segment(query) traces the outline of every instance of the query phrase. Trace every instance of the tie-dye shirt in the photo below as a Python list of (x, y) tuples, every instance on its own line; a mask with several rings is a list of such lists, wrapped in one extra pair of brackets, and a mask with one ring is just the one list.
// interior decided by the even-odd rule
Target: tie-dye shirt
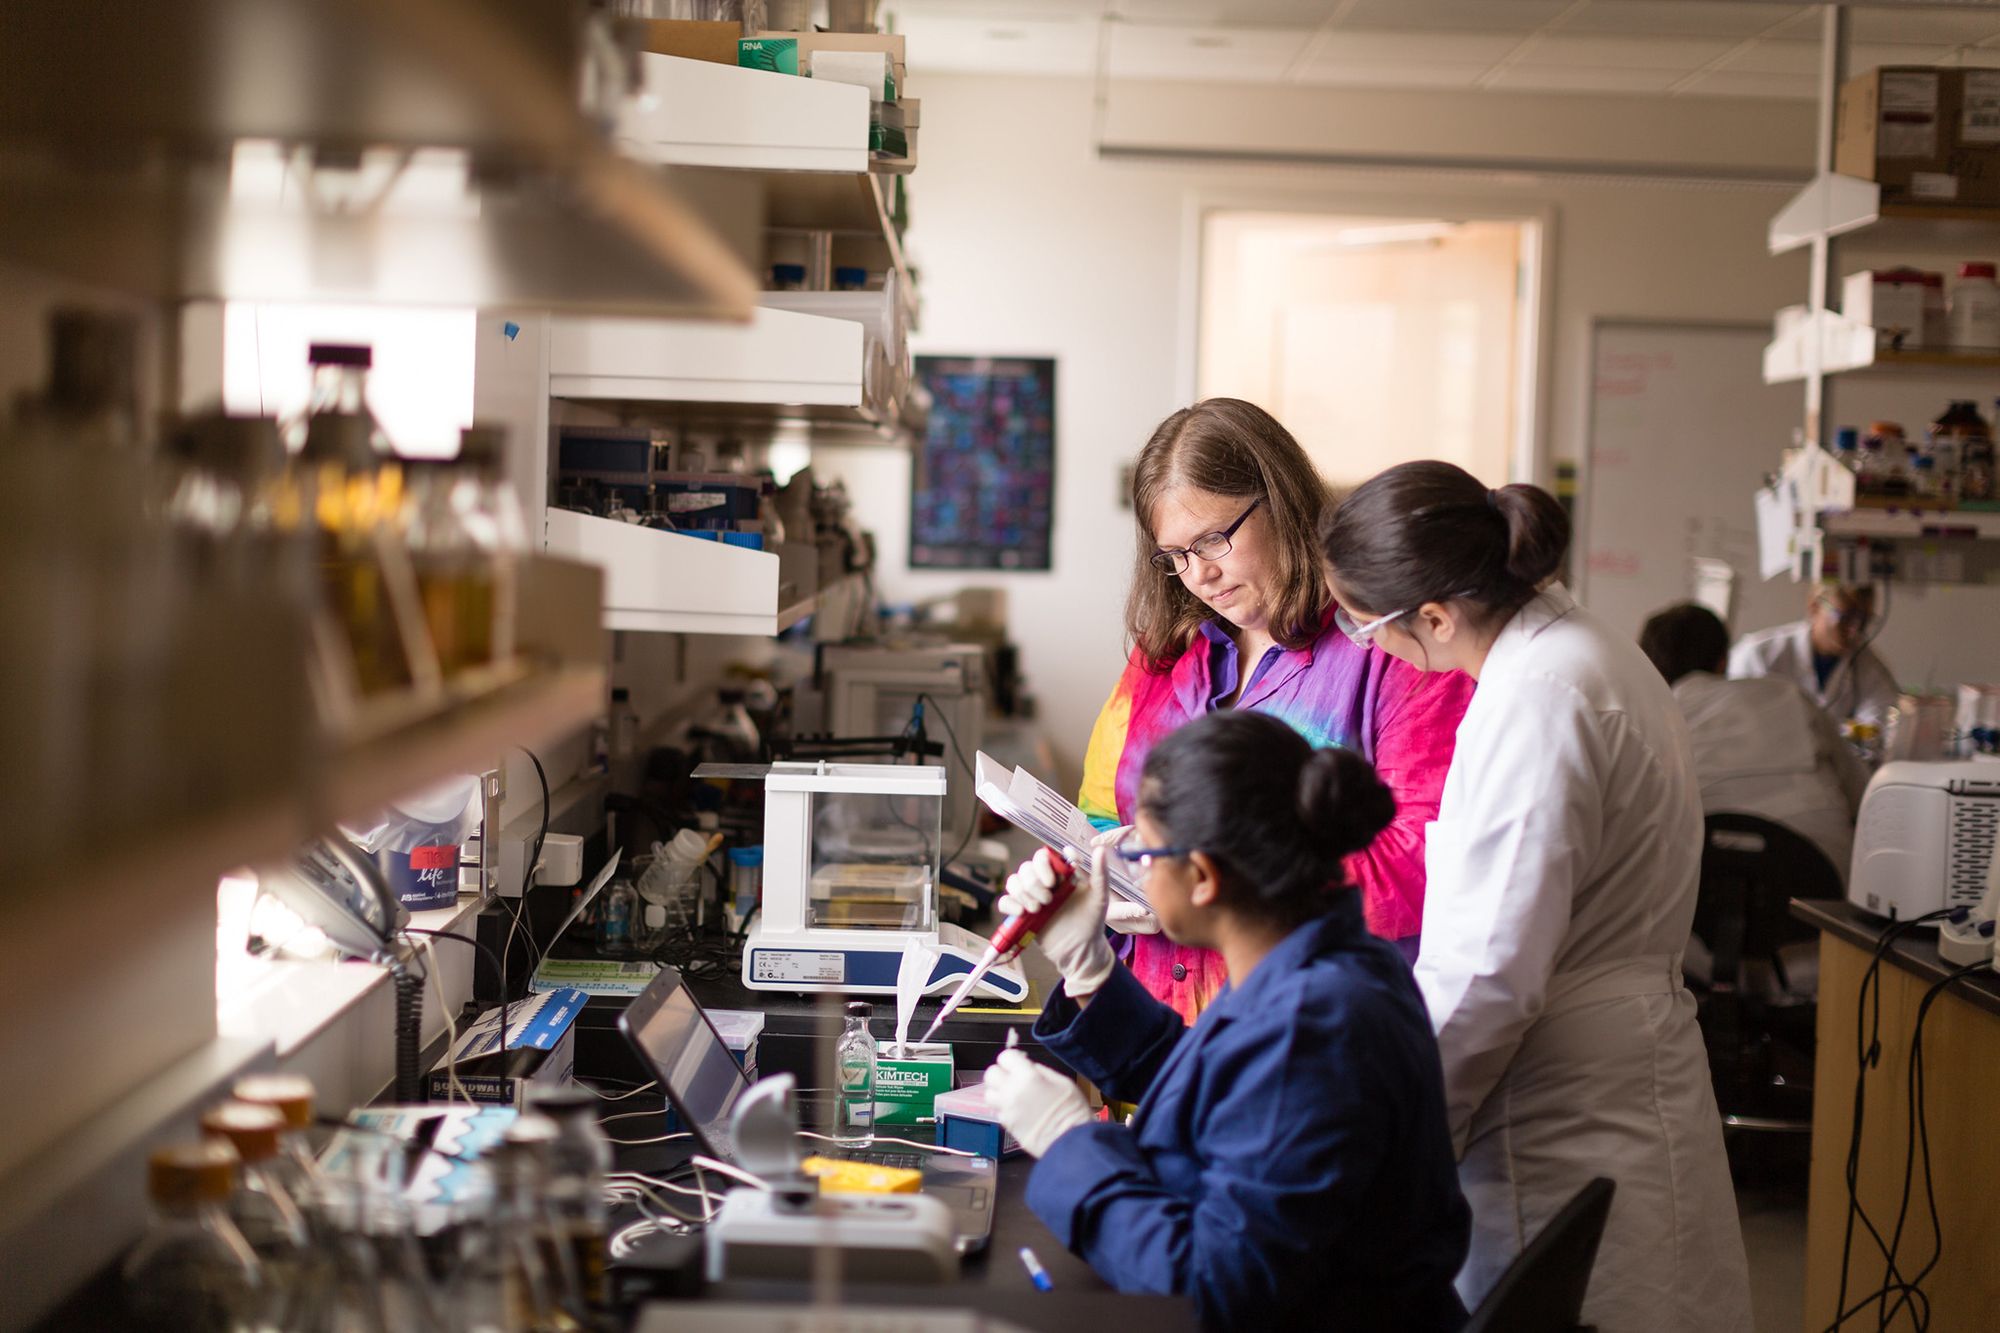
[[(1303, 650), (1272, 647), (1256, 665), (1234, 706), (1270, 713), (1291, 725), (1316, 746), (1342, 745), (1357, 749), (1372, 762), (1397, 801), (1396, 817), (1367, 850), (1347, 861), (1347, 879), (1359, 888), (1370, 931), (1392, 940), (1415, 936), (1420, 929), (1424, 894), (1424, 827), (1435, 819), (1460, 720), (1473, 694), (1473, 681), (1459, 673), (1426, 674), (1382, 652), (1358, 648), (1333, 626), (1330, 608), (1317, 638)], [(1135, 652), (1095, 723), (1087, 752), (1079, 807), (1102, 827), (1132, 823), (1144, 759), (1160, 737), (1217, 707), (1235, 691), (1240, 667), (1236, 646), (1219, 626), (1208, 622), (1169, 672), (1153, 674)], [(1162, 935), (1131, 936), (1127, 960), (1143, 985), (1191, 1023), (1227, 979), (1222, 958), (1212, 951), (1176, 945)]]

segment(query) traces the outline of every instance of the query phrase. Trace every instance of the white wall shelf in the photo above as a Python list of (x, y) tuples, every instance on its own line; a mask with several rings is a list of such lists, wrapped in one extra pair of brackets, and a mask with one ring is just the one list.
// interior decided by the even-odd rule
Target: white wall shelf
[(560, 318), (552, 323), (549, 368), (551, 397), (587, 400), (818, 405), (857, 408), (863, 404), (864, 330), (854, 322), (759, 308), (744, 325), (713, 325), (695, 322)]
[(870, 162), (868, 92), (856, 86), (780, 75), (652, 53), (641, 56), (644, 93), (623, 115), (615, 135), (620, 150), (637, 160), (661, 165), (718, 168), (754, 175), (764, 194), (765, 228), (782, 232), (831, 232), (844, 250), (859, 245), (873, 268), (896, 272), (900, 296), (913, 318), (918, 308), (902, 246), (888, 207), (889, 174), (909, 168)]
[[(1945, 348), (1901, 350), (1881, 348), (1875, 328), (1849, 322), (1837, 311), (1822, 311), (1816, 319), (1809, 315), (1784, 334), (1777, 337), (1765, 348), (1763, 373), (1766, 384), (1801, 381), (1815, 373), (1828, 376), (1866, 374), (1912, 376), (1932, 376), (1979, 372), (2000, 377), (2000, 349)], [(1816, 367), (1814, 361), (1815, 330), (1818, 344)]]
[(794, 422), (812, 427), (815, 444), (855, 443), (909, 447), (922, 426), (911, 411), (909, 381), (899, 370), (902, 354), (866, 337), (870, 327), (892, 322), (882, 309), (884, 293), (801, 293), (770, 296), (835, 313), (815, 314), (760, 307), (745, 326), (689, 322), (567, 318), (551, 321), (548, 371), (550, 397), (647, 411), (687, 423), (751, 427)]
[(1882, 202), (1876, 182), (1827, 172), (1803, 188), (1770, 222), (1766, 239), (1773, 256), (1809, 246), (1817, 239), (1854, 235), (1855, 244), (1870, 252), (1959, 255), (1990, 245), (2000, 221), (2000, 208), (1940, 203)]
[(1993, 540), (2000, 539), (2000, 511), (1876, 508), (1863, 507), (1850, 510), (1822, 512), (1818, 525), (1827, 536), (1840, 538), (1911, 539), (1919, 538)]
[(772, 636), (812, 614), (817, 594), (816, 564), (809, 547), (784, 547), (785, 556), (554, 508), (545, 514), (548, 550), (600, 566), (606, 572), (605, 628), (617, 630)]
[(866, 172), (869, 168), (869, 94), (856, 85), (785, 76), (706, 61), (648, 53), (640, 56), (644, 92), (622, 114), (614, 138), (625, 152), (642, 160), (665, 164), (770, 171)]

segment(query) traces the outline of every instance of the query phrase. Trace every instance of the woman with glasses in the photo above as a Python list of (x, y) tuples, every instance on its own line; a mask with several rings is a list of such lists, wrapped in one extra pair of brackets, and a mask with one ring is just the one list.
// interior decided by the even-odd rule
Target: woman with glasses
[(1874, 589), (1830, 580), (1816, 585), (1809, 594), (1806, 619), (1744, 636), (1729, 654), (1730, 678), (1774, 677), (1791, 681), (1807, 692), (1836, 723), (1850, 718), (1880, 726), (1901, 694), (1894, 675), (1871, 647), (1879, 625), (1874, 613)]
[[(1089, 739), (1079, 806), (1101, 829), (1132, 824), (1144, 759), (1156, 743), (1196, 717), (1231, 708), (1268, 713), (1284, 720), (1315, 746), (1347, 745), (1371, 761), (1397, 800), (1397, 818), (1348, 866), (1370, 928), (1414, 956), (1423, 903), (1422, 827), (1432, 817), (1472, 684), (1462, 677), (1428, 677), (1351, 641), (1337, 628), (1313, 534), (1327, 494), (1306, 454), (1281, 424), (1253, 403), (1218, 397), (1176, 412), (1160, 424), (1138, 457), (1132, 486), (1138, 550), (1125, 612), (1132, 653)], [(1147, 989), (1191, 1021), (1221, 986), (1227, 971), (1216, 953), (1158, 938), (1158, 921), (1130, 904), (1114, 904), (1111, 927), (1130, 936), (1127, 960)]]
[[(1130, 1126), (1095, 1120), (1074, 1081), (1011, 1050), (986, 1074), (989, 1101), (1036, 1163), (1026, 1201), (1059, 1239), (1119, 1290), (1186, 1295), (1208, 1329), (1454, 1330), (1467, 1318), (1451, 1282), (1465, 1254), (1468, 1216), (1451, 1159), (1435, 1042), (1408, 968), (1390, 945), (1368, 934), (1357, 893), (1341, 884), (1342, 861), (1374, 839), (1395, 813), (1390, 793), (1351, 749), (1317, 749), (1275, 717), (1235, 709), (1196, 719), (1151, 749), (1139, 784), (1130, 856), (1168, 939), (1222, 954), (1232, 981), (1191, 1027), (1117, 963), (1105, 934), (1107, 849), (1036, 939), (1063, 977), (1034, 1028), (1045, 1048), (1112, 1098), (1139, 1103)], [(1057, 882), (1044, 852), (1011, 878), (1003, 911), (1046, 907)]]
[(1532, 485), (1491, 490), (1454, 465), (1422, 461), (1393, 468), (1358, 488), (1323, 525), (1323, 547), (1335, 595), (1384, 651), (1427, 671), (1462, 671), (1479, 681), (1427, 841), (1428, 885), (1417, 978), (1440, 1044), (1449, 1121), (1475, 1226), (1459, 1293), (1475, 1304), (1527, 1243), (1594, 1176), (1617, 1183), (1583, 1314), (1600, 1332), (1751, 1329), (1745, 1255), (1704, 1048), (1679, 971), (1694, 912), (1704, 827), (1689, 738), (1671, 692), (1635, 643), (1604, 628), (1555, 579), (1569, 541), (1569, 521), (1554, 498)]

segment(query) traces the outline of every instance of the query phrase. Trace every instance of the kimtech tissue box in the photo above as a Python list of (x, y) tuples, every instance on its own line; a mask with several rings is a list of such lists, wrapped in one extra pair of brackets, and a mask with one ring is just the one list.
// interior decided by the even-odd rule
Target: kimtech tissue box
[(952, 1090), (954, 1067), (951, 1047), (946, 1043), (911, 1043), (906, 1058), (892, 1058), (894, 1043), (884, 1042), (878, 1055), (875, 1103), (875, 1123), (876, 1127), (927, 1123), (934, 1117), (934, 1103), (937, 1095)]
[(434, 1101), (457, 1100), (451, 1079), (455, 1056), (457, 1082), (474, 1102), (519, 1107), (537, 1089), (570, 1081), (574, 1067), (575, 1023), (589, 997), (582, 989), (563, 988), (532, 995), (507, 1007), (504, 1050), (500, 1036), (502, 1009), (490, 1010), (460, 1034), (448, 1053), (431, 1071), (428, 1091)]

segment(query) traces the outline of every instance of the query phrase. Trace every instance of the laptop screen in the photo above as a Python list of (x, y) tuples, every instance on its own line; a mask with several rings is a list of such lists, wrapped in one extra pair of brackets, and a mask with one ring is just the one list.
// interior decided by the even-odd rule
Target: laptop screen
[(620, 1029), (650, 1069), (703, 1152), (729, 1160), (735, 1159), (728, 1123), (735, 1104), (748, 1085), (744, 1073), (688, 991), (677, 968), (665, 967), (617, 1020)]

